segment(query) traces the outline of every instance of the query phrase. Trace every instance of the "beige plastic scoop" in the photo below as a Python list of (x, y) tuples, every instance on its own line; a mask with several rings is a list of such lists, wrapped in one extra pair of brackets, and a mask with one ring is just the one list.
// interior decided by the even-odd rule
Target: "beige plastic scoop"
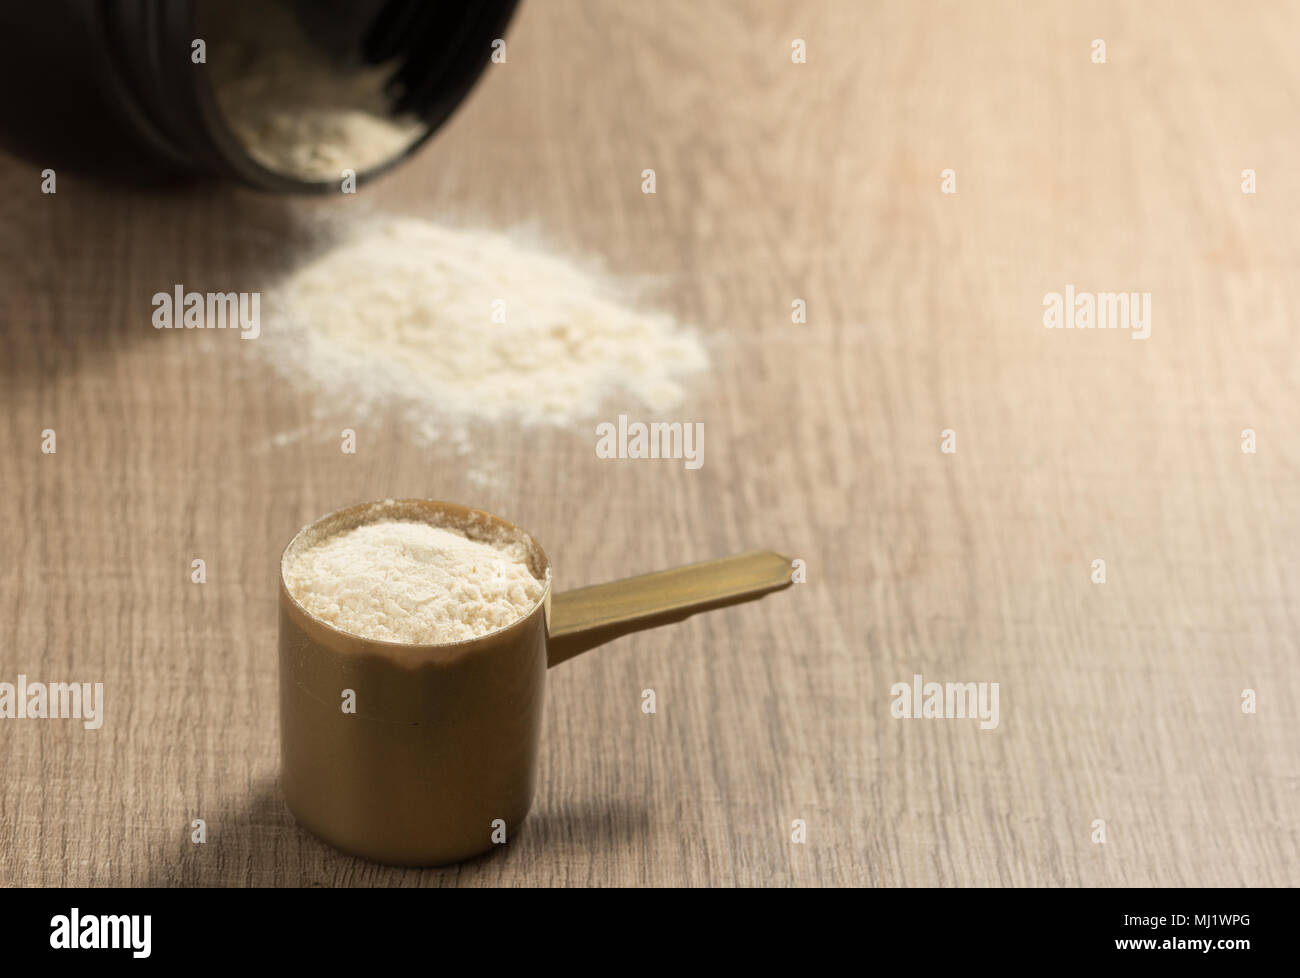
[[(791, 561), (776, 553), (759, 550), (552, 595), (550, 560), (530, 534), (500, 517), (454, 504), (415, 499), (363, 504), (330, 514), (300, 530), (283, 552), (280, 590), (280, 684), (282, 781), (287, 803), (300, 823), (338, 849), (378, 861), (410, 865), (432, 865), (458, 861), (508, 842), (527, 813), (533, 797), (547, 668), (623, 635), (677, 621), (700, 612), (752, 600), (791, 584)], [(512, 539), (526, 544), (530, 572), (548, 586), (534, 609), (507, 627), (467, 641), (433, 645), (385, 642), (352, 635), (314, 617), (290, 594), (282, 571), (302, 550), (329, 536), (377, 519), (411, 519), (460, 530), (473, 539)]]
[(564, 592), (552, 597), (548, 641), (548, 662), (550, 667), (622, 635), (685, 619), (693, 614), (755, 599), (791, 584), (791, 560), (771, 551), (752, 551), (736, 555)]

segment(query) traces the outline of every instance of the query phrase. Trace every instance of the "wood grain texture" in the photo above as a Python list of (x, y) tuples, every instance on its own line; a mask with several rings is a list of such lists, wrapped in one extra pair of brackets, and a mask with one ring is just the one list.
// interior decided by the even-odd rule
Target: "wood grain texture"
[[(1299, 882), (1300, 459), (1295, 291), (1300, 260), (1300, 4), (1191, 4), (524, 2), (508, 54), (418, 159), (352, 199), (280, 200), (233, 190), (121, 191), (61, 175), (57, 196), (41, 196), (37, 167), (5, 158), (0, 172), (0, 677), (104, 682), (104, 729), (41, 721), (0, 721), (0, 884), (385, 885), (1295, 885)], [(806, 559), (808, 584), (620, 641), (552, 671), (537, 799), (525, 826), (503, 850), (465, 865), (425, 871), (391, 869), (342, 856), (297, 828), (277, 792), (276, 558), (298, 526), (343, 504), (388, 496), (435, 496), (492, 510), (530, 529), (547, 548), (565, 588), (760, 547)], [(149, 296), (170, 287), (274, 292), (278, 278), (320, 244), (320, 224), (384, 210), (541, 233), (560, 252), (597, 259), (710, 337), (715, 367), (679, 413), (707, 426), (705, 466), (597, 460), (592, 431), (478, 430), (472, 457), (417, 445), (397, 418), (358, 425), (345, 403), (324, 420), (237, 336), (153, 331)], [(1152, 335), (1042, 329), (1041, 297), (1066, 287), (1152, 292)], [(918, 673), (931, 680), (1000, 682), (1001, 725), (892, 719), (890, 686)], [(358, 455), (339, 453), (342, 426), (358, 427)], [(189, 843), (194, 817), (208, 820), (209, 843)], [(189, 583), (192, 558), (207, 560), (208, 584)], [(791, 64), (791, 39), (807, 39), (808, 64)], [(808, 301), (808, 324), (789, 323), (793, 298)], [(1259, 454), (1241, 453), (1241, 429), (1258, 431)], [(644, 167), (657, 169), (658, 194), (639, 192)], [(1108, 63), (1090, 63), (1091, 39), (1107, 40)], [(644, 688), (657, 690), (658, 715), (639, 712)], [(57, 429), (57, 455), (39, 452), (45, 427)], [(1241, 193), (1242, 169), (1258, 171), (1258, 194)], [(957, 194), (940, 194), (942, 169), (956, 170)], [(1107, 584), (1090, 582), (1092, 559), (1107, 560)], [(939, 452), (944, 428), (957, 431), (957, 454)], [(1244, 688), (1258, 691), (1258, 714), (1241, 712)], [(791, 820), (802, 818), (809, 841), (791, 844)]]

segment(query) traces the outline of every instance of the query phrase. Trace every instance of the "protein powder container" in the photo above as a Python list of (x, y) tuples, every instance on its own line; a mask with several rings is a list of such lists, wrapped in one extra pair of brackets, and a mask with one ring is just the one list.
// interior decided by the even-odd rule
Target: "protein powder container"
[(62, 167), (111, 178), (153, 183), (165, 175), (206, 174), (277, 192), (337, 192), (349, 171), (360, 183), (408, 157), (458, 106), (498, 50), (517, 0), (480, 0), (471, 4), (438, 0), (41, 0), (0, 5), (0, 145), (44, 168)]

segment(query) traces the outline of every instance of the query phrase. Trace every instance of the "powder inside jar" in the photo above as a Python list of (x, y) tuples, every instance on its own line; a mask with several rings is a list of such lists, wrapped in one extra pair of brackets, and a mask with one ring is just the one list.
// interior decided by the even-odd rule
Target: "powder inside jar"
[(427, 131), (427, 124), (412, 116), (392, 117), (385, 87), (397, 66), (392, 63), (364, 68), (333, 60), (304, 30), (292, 4), (262, 0), (225, 0), (212, 24), (212, 60), (209, 74), (215, 99), (226, 122), (250, 156), (266, 168), (306, 182), (341, 181), (345, 168), (361, 173), (393, 160), (411, 146)]
[(520, 541), (473, 541), (459, 531), (416, 521), (390, 520), (365, 524), (329, 537), (293, 557), (283, 570), (289, 592), (310, 614), (346, 632), (365, 638), (409, 644), (441, 644), (472, 639), (509, 626), (532, 611), (545, 593), (545, 583), (534, 576), (529, 567), (527, 546)]

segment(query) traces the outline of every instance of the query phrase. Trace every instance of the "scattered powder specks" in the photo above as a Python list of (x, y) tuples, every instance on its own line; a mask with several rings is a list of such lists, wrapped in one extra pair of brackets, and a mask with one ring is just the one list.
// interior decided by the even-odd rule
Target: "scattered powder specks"
[(291, 275), (277, 293), (276, 334), (269, 345), (281, 370), (317, 391), (325, 409), (354, 411), (363, 418), (382, 403), (402, 406), (412, 438), (425, 443), (448, 438), (463, 452), (470, 449), (469, 432), (474, 422), (569, 426), (601, 418), (601, 410), (664, 412), (682, 400), (682, 378), (709, 365), (704, 346), (669, 316), (632, 309), (603, 280), (565, 260), (499, 233), (451, 229), (413, 217), (364, 221), (335, 246)]

